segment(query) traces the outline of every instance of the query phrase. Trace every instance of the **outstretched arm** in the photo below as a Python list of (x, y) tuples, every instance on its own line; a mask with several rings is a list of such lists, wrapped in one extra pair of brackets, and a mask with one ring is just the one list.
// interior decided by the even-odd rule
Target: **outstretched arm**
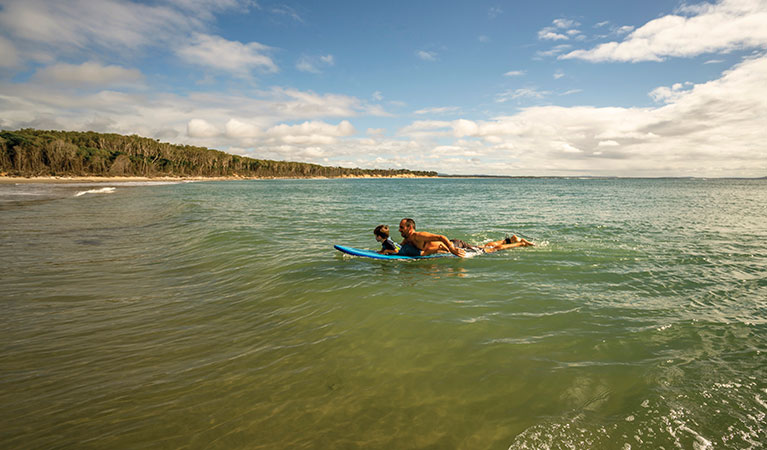
[[(425, 242), (440, 242), (453, 254), (460, 257), (465, 257), (465, 250), (456, 248), (446, 236), (425, 232), (419, 232), (418, 237)], [(424, 256), (438, 252), (439, 246), (425, 246), (423, 253)]]

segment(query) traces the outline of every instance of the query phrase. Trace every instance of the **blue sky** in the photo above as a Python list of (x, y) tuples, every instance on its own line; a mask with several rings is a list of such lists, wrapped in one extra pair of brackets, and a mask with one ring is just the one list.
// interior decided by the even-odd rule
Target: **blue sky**
[(202, 145), (252, 157), (367, 168), (408, 168), (454, 174), (669, 176), (767, 176), (767, 68), (767, 2), (763, 0), (723, 0), (716, 2), (455, 2), (299, 2), (232, 0), (169, 0), (149, 2), (114, 0), (0, 0), (0, 127), (87, 130), (141, 135), (175, 143)]

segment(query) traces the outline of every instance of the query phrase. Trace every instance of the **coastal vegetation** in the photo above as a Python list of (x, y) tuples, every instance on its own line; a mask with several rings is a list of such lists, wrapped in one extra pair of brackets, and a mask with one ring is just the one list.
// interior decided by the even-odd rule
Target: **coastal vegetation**
[(151, 177), (281, 177), (289, 178), (330, 177), (354, 177), (437, 176), (437, 172), (330, 167), (306, 163), (257, 159), (229, 154), (221, 151), (200, 147), (165, 143), (135, 135), (129, 136), (91, 132), (59, 131), (50, 131), (31, 129), (22, 129), (15, 131), (0, 131), (0, 174), (11, 176), (33, 177), (42, 176), (128, 176)]

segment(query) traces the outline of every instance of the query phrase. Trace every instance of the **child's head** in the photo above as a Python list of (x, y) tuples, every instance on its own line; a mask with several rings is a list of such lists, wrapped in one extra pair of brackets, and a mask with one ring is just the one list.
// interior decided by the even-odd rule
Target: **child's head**
[(378, 225), (374, 230), (374, 234), (377, 238), (379, 237), (383, 240), (385, 240), (389, 238), (389, 227), (386, 225)]

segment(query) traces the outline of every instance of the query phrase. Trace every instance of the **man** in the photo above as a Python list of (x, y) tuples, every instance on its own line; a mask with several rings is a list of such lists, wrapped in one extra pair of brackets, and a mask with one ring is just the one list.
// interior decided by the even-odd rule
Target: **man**
[(502, 250), (505, 250), (518, 247), (534, 246), (535, 244), (526, 240), (526, 239), (517, 237), (515, 234), (510, 237), (506, 236), (508, 237), (502, 240), (490, 242), (485, 244), (480, 248), (486, 253), (490, 253)]
[(445, 236), (426, 232), (419, 232), (415, 230), (415, 220), (408, 218), (404, 218), (399, 225), (399, 231), (403, 238), (402, 246), (398, 254), (406, 256), (426, 256), (436, 253), (445, 248), (453, 254), (460, 257), (464, 257), (466, 252), (462, 249), (456, 248), (450, 240)]

